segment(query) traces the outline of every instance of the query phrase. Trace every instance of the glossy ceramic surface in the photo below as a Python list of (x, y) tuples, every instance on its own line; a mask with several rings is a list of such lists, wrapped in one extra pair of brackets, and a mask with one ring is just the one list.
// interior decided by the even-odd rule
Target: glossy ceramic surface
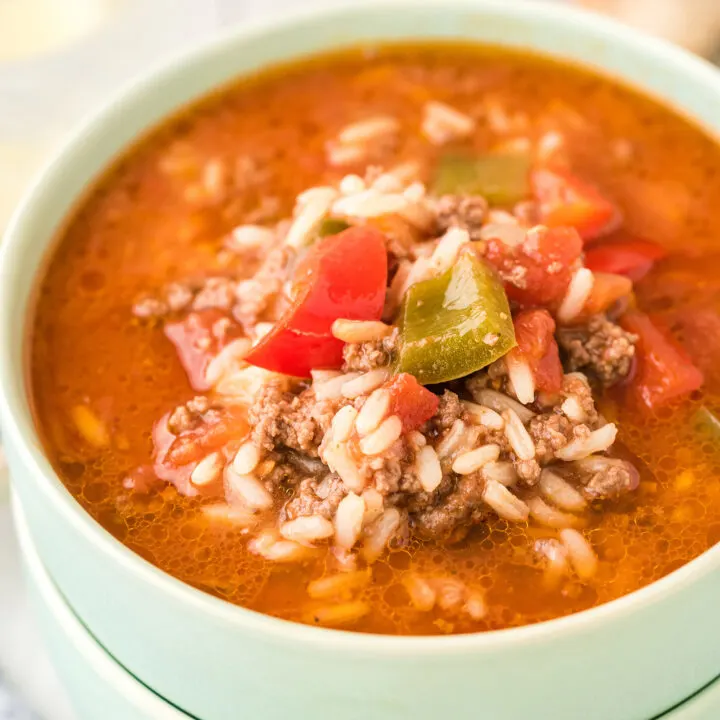
[(668, 101), (715, 133), (720, 134), (720, 78), (714, 69), (681, 51), (597, 17), (539, 3), (444, 0), (405, 2), (398, 0), (310, 14), (257, 28), (244, 29), (174, 62), (130, 87), (109, 107), (88, 122), (44, 174), (14, 219), (0, 254), (0, 404), (8, 458), (42, 560), (76, 612), (104, 646), (145, 683), (183, 709), (206, 720), (302, 718), (348, 720), (354, 718), (434, 720), (439, 717), (476, 718), (481, 707), (492, 720), (543, 716), (561, 720), (648, 720), (704, 686), (720, 673), (720, 548), (716, 548), (654, 585), (605, 606), (549, 623), (488, 634), (433, 638), (403, 638), (362, 635), (299, 626), (235, 607), (193, 589), (160, 572), (114, 540), (75, 504), (44, 458), (29, 411), (23, 366), (23, 346), (33, 286), (60, 223), (93, 179), (134, 137), (180, 106), (238, 74), (307, 53), (360, 42), (420, 38), (460, 38), (537, 50), (599, 68)]

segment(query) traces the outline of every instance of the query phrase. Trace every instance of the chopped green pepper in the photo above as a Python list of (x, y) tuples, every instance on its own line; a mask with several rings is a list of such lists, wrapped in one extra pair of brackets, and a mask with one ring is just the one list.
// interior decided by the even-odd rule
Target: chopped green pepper
[(693, 414), (692, 419), (694, 425), (697, 430), (708, 435), (710, 439), (717, 441), (720, 437), (720, 420), (715, 412), (703, 405)]
[(445, 155), (440, 158), (432, 186), (433, 192), (438, 195), (451, 194), (482, 195), (493, 205), (509, 205), (525, 198), (530, 194), (529, 182), (530, 160), (527, 155), (516, 153), (491, 154), (480, 157), (454, 153)]
[(407, 292), (403, 309), (398, 370), (414, 375), (421, 384), (431, 384), (449, 381), (475, 372), (501, 357), (516, 345), (513, 324), (505, 292), (499, 279), (491, 268), (471, 252), (463, 252), (453, 267), (441, 275), (412, 285)]
[(323, 238), (323, 237), (335, 235), (349, 228), (350, 226), (347, 222), (339, 218), (329, 217), (323, 220), (318, 230), (318, 237)]

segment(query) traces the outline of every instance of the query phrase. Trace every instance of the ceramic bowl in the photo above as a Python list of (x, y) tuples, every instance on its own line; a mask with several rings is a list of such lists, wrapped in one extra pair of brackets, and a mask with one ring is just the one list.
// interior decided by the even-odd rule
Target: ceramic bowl
[[(80, 621), (65, 600), (42, 563), (19, 500), (15, 497), (12, 504), (16, 531), (22, 556), (22, 563), (32, 605), (52, 661), (72, 701), (78, 720), (183, 720), (191, 717), (169, 704), (140, 682), (110, 656)], [(655, 720), (708, 720), (717, 716), (720, 711), (720, 680), (719, 679)]]
[(78, 619), (55, 585), (40, 559), (19, 501), (15, 497), (12, 504), (15, 528), (19, 543), (24, 573), (31, 603), (47, 649), (72, 703), (78, 720), (183, 720), (191, 718), (160, 698), (130, 674), (109, 655)]
[(648, 720), (693, 693), (720, 673), (720, 548), (716, 547), (665, 578), (629, 596), (577, 615), (534, 626), (475, 635), (427, 638), (362, 635), (293, 624), (227, 604), (167, 576), (117, 542), (82, 510), (62, 485), (43, 454), (29, 407), (24, 352), (34, 289), (60, 225), (88, 187), (129, 143), (175, 110), (234, 77), (280, 61), (349, 44), (425, 38), (470, 40), (536, 51), (598, 69), (667, 102), (714, 134), (720, 134), (720, 78), (716, 70), (682, 51), (601, 18), (564, 7), (522, 2), (454, 0), (388, 1), (327, 10), (237, 31), (148, 74), (83, 126), (30, 192), (9, 228), (0, 256), (0, 403), (8, 460), (40, 554), (65, 597), (97, 638), (134, 675), (187, 712), (207, 720), (313, 718), (317, 720), (476, 718), (480, 710), (494, 720), (547, 716), (559, 720)]

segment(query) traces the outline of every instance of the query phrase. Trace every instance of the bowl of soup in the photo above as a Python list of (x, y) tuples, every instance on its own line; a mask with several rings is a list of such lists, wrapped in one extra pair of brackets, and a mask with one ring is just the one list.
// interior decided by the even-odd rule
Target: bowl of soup
[(250, 717), (476, 717), (480, 707), (491, 717), (642, 718), (655, 717), (720, 674), (718, 541), (720, 532), (718, 357), (720, 197), (720, 82), (716, 70), (676, 49), (591, 15), (537, 3), (392, 3), (318, 12), (234, 33), (147, 76), (89, 122), (44, 173), (16, 216), (2, 247), (0, 374), (4, 436), (18, 494), (43, 563), (76, 613), (115, 659), (173, 705), (205, 720)]

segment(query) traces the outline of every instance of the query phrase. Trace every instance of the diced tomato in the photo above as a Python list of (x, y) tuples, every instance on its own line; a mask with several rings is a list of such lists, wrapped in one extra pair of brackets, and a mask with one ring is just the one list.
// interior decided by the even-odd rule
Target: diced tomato
[(672, 309), (655, 316), (661, 327), (668, 327), (680, 341), (683, 347), (697, 365), (709, 376), (718, 376), (720, 369), (718, 362), (720, 355), (720, 314), (711, 306), (695, 305)]
[(652, 241), (629, 237), (609, 240), (600, 244), (596, 244), (586, 250), (585, 257), (585, 266), (596, 272), (612, 273), (625, 276), (634, 282), (639, 281), (649, 272), (655, 262), (667, 255), (665, 249)]
[(165, 324), (164, 331), (167, 338), (173, 343), (193, 389), (202, 392), (210, 388), (205, 376), (205, 372), (209, 363), (226, 344), (243, 334), (240, 325), (219, 309), (206, 309), (196, 312), (192, 312), (182, 320)]
[(535, 380), (536, 387), (540, 390), (551, 393), (559, 391), (562, 385), (563, 371), (560, 360), (558, 347), (554, 336), (555, 322), (549, 313), (545, 310), (524, 310), (514, 317), (515, 334), (518, 345), (510, 351), (511, 356), (525, 360), (529, 364)]
[(582, 251), (582, 241), (575, 229), (568, 227), (549, 228), (540, 226), (530, 230), (524, 242), (520, 245), (512, 247), (498, 239), (490, 239), (487, 243), (485, 258), (497, 268), (505, 284), (505, 288), (509, 298), (524, 306), (551, 305), (560, 301), (566, 292), (572, 273), (571, 267), (580, 258)]
[(197, 463), (210, 453), (220, 450), (229, 444), (236, 443), (247, 435), (249, 428), (245, 415), (237, 410), (230, 409), (209, 417), (198, 427), (175, 436), (167, 427), (169, 413), (159, 420), (153, 428), (154, 460), (153, 470), (159, 479), (173, 483), (181, 494), (192, 496), (199, 494), (214, 495), (223, 490), (220, 486), (198, 488), (191, 483), (190, 476)]
[(312, 368), (339, 368), (342, 364), (343, 343), (331, 335), (331, 324), (338, 318), (362, 320), (380, 320), (384, 303), (387, 283), (387, 255), (385, 238), (381, 233), (371, 227), (352, 227), (336, 235), (320, 239), (310, 250), (293, 277), (294, 300), (270, 332), (253, 349), (246, 359), (249, 363), (270, 370), (299, 377), (308, 377)]
[(399, 416), (402, 421), (404, 432), (415, 430), (432, 417), (437, 410), (439, 403), (439, 397), (418, 383), (415, 377), (408, 373), (402, 373), (393, 378), (387, 387), (391, 395), (391, 413)]
[(605, 272), (594, 272), (593, 288), (584, 306), (582, 314), (583, 318), (601, 313), (607, 310), (619, 300), (626, 298), (632, 293), (633, 285), (630, 279), (624, 276)]
[(685, 351), (672, 337), (669, 333), (657, 327), (646, 314), (636, 311), (624, 314), (620, 321), (623, 328), (639, 337), (636, 349), (638, 365), (630, 386), (637, 400), (648, 408), (653, 409), (686, 395), (699, 388), (703, 382), (703, 373), (694, 366)]
[(565, 169), (541, 167), (532, 171), (530, 179), (533, 195), (538, 202), (539, 222), (550, 227), (570, 226), (575, 228), (583, 240), (590, 240), (605, 235), (617, 228), (621, 221), (621, 214), (618, 208), (601, 194), (594, 186), (578, 178)]

